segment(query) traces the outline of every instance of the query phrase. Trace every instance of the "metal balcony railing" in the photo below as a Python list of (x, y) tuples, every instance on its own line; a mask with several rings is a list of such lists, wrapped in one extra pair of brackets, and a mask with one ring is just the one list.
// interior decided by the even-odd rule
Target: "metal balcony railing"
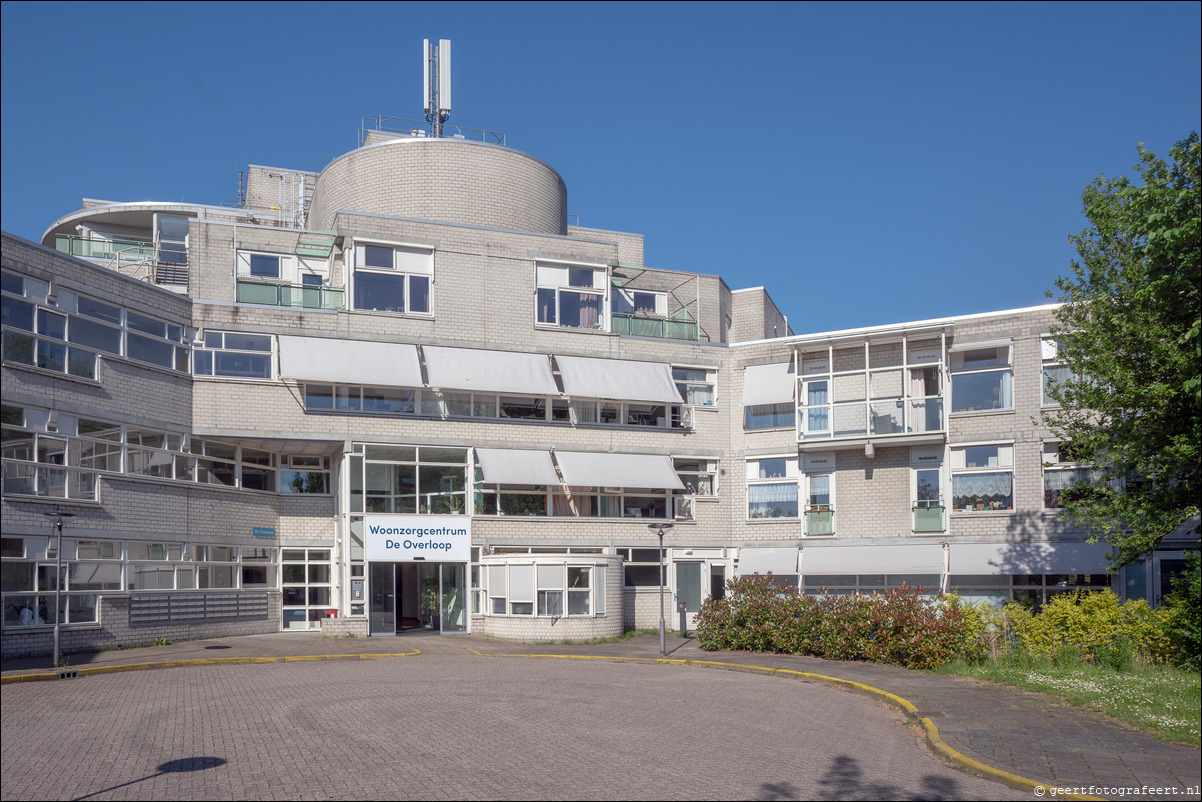
[(245, 303), (299, 308), (335, 310), (344, 308), (345, 289), (339, 288), (321, 287), (266, 280), (238, 277), (237, 282), (236, 302)]
[(655, 338), (696, 341), (698, 337), (697, 323), (693, 321), (651, 317), (620, 313), (614, 313), (612, 317), (612, 329), (615, 334)]

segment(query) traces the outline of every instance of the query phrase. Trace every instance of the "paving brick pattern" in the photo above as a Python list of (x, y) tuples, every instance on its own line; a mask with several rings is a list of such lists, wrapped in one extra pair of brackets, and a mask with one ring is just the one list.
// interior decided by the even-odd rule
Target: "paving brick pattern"
[[(331, 638), (279, 633), (71, 657), (78, 669), (219, 658), (281, 660), (287, 656), (388, 654), (419, 650), (421, 655), (383, 659), (280, 662), (250, 665), (199, 665), (3, 686), (2, 720), (3, 799), (284, 798), (758, 798), (762, 799), (1031, 798), (1031, 794), (941, 765), (896, 712), (867, 697), (786, 675), (713, 670), (697, 664), (706, 661), (810, 672), (866, 683), (906, 698), (937, 724), (946, 743), (972, 759), (1028, 778), (1068, 786), (1189, 788), (1200, 784), (1198, 749), (1167, 745), (1087, 711), (1062, 707), (1047, 697), (887, 667), (781, 656), (701, 652), (692, 640), (669, 635), (669, 657), (695, 664), (656, 664), (658, 636), (644, 636), (617, 644), (544, 646), (507, 643), (476, 637)], [(7, 661), (3, 675), (45, 672), (46, 661)], [(609, 659), (566, 660), (538, 656), (555, 654)]]

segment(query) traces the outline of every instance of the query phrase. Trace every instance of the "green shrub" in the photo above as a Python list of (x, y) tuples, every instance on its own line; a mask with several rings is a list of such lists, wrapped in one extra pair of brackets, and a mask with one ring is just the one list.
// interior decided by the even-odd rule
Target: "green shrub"
[(1202, 658), (1202, 559), (1196, 550), (1186, 554), (1186, 572), (1174, 579), (1172, 592), (1166, 601), (1167, 626), (1176, 662), (1198, 669)]
[(877, 596), (805, 596), (794, 588), (773, 586), (771, 577), (751, 576), (729, 580), (724, 599), (705, 601), (697, 618), (697, 640), (701, 648), (803, 654), (843, 660), (864, 660), (918, 668), (932, 667), (953, 659), (975, 659), (983, 653), (980, 640), (975, 634), (981, 618), (957, 599), (927, 596), (918, 589), (904, 586)]
[(1169, 611), (1165, 609), (1151, 610), (1145, 600), (1130, 600), (1122, 604), (1112, 592), (1104, 590), (1057, 594), (1038, 614), (1017, 602), (1006, 605), (1002, 614), (1010, 652), (1052, 658), (1054, 662), (1083, 659), (1106, 665), (1128, 665), (1137, 659), (1147, 665), (1167, 662), (1173, 654), (1168, 632)]

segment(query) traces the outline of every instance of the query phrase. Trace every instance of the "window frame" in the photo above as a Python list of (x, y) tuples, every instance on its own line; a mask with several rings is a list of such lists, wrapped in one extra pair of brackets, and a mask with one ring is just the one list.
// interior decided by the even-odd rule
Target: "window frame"
[[(608, 265), (593, 263), (549, 261), (539, 260), (534, 263), (535, 282), (533, 319), (535, 327), (562, 330), (611, 332), (612, 328), (611, 319), (612, 300)], [(562, 298), (564, 293), (572, 293), (582, 296), (597, 296), (600, 300), (597, 323), (593, 326), (569, 325), (563, 322), (563, 303)], [(573, 271), (579, 273), (586, 270), (592, 274), (592, 284), (573, 283)], [(552, 299), (553, 319), (543, 319), (548, 297)]]
[[(432, 246), (412, 243), (370, 240), (353, 240), (345, 252), (350, 255), (348, 271), (350, 278), (348, 310), (352, 311), (396, 314), (427, 318), (432, 318), (434, 314), (432, 297), (436, 273), (436, 249)], [(359, 273), (364, 274), (364, 282), (373, 276), (398, 278), (401, 291), (400, 308), (383, 309), (360, 305)], [(368, 248), (391, 250), (392, 266), (368, 264)], [(425, 298), (425, 309), (414, 309), (415, 286), (425, 283), (419, 295)], [(414, 264), (415, 258), (428, 258), (428, 268)], [(414, 259), (404, 259), (398, 254), (408, 254)]]

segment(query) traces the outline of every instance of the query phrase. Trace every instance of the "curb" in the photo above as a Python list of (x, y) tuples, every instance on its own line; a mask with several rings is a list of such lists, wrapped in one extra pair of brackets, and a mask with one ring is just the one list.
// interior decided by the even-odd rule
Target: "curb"
[[(922, 726), (928, 747), (937, 755), (963, 770), (1042, 796), (1050, 788), (1056, 788), (1055, 784), (1037, 781), (999, 769), (964, 755), (943, 740), (936, 725), (928, 717), (922, 716), (911, 702), (893, 693), (858, 682), (807, 672), (718, 661), (709, 661), (663, 658), (623, 657), (553, 654), (500, 654), (480, 652), (469, 647), (468, 651), (479, 656), (490, 657), (512, 657), (618, 661), (689, 665), (782, 675), (817, 681), (838, 688), (864, 694), (877, 699), (902, 712), (909, 720)], [(1087, 795), (1057, 792), (1056, 796), (1068, 799), (1096, 801), (1104, 798)]]
[(422, 653), (416, 649), (410, 652), (400, 653), (368, 653), (337, 655), (317, 655), (266, 657), (234, 657), (181, 660), (173, 660), (68, 669), (56, 672), (22, 674), (12, 675), (0, 678), (0, 685), (17, 683), (56, 680), (66, 678), (155, 669), (199, 666), (208, 665), (237, 665), (263, 663), (352, 660), (366, 660), (384, 658), (416, 656)]

